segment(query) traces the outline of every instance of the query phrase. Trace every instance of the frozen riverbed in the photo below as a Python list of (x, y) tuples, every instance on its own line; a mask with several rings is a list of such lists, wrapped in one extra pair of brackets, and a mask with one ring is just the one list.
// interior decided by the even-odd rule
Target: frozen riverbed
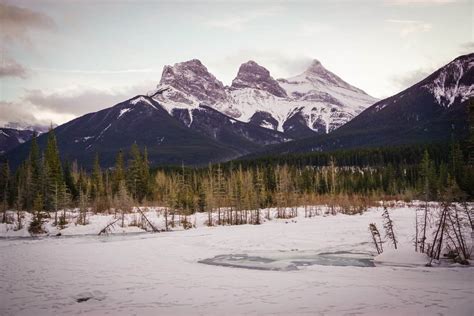
[[(426, 268), (421, 264), (396, 265), (385, 262), (364, 265), (360, 262), (371, 262), (374, 252), (367, 226), (374, 221), (381, 228), (381, 210), (374, 209), (362, 215), (349, 216), (343, 215), (307, 218), (301, 216), (294, 220), (273, 220), (258, 226), (199, 227), (191, 230), (167, 233), (101, 237), (93, 236), (55, 238), (0, 240), (0, 315), (67, 315), (71, 314), (94, 315), (185, 315), (196, 314), (219, 315), (257, 314), (326, 315), (330, 314), (407, 315), (419, 314), (474, 315), (474, 269), (459, 266)], [(402, 248), (401, 253), (410, 253), (414, 230), (414, 211), (408, 207), (390, 210)]]

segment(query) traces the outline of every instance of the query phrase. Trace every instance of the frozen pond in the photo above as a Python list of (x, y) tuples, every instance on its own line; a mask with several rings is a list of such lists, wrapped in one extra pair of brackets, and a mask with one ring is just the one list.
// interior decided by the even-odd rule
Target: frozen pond
[(325, 266), (340, 266), (363, 267), (375, 267), (372, 256), (367, 253), (362, 253), (343, 251), (318, 253), (309, 251), (291, 251), (287, 252), (281, 251), (282, 252), (266, 253), (242, 254), (229, 254), (219, 255), (212, 258), (201, 260), (200, 263), (212, 265), (230, 267), (260, 270), (283, 271), (290, 271), (297, 270), (301, 267), (316, 265)]

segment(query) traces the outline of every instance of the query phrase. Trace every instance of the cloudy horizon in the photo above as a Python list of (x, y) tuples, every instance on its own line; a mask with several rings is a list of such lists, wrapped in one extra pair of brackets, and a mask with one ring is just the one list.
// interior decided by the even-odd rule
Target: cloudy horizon
[(251, 59), (267, 68), (274, 78), (284, 78), (299, 74), (315, 59), (320, 60), (325, 67), (349, 83), (378, 98), (390, 96), (415, 83), (458, 56), (474, 51), (473, 28), (473, 5), (471, 1), (440, 0), (422, 0), (281, 2), (273, 1), (204, 2), (190, 1), (169, 2), (165, 1), (28, 1), (0, 1), (0, 28), (2, 61), (0, 67), (0, 127), (12, 122), (27, 125), (38, 125), (60, 124), (87, 113), (112, 106), (137, 94), (143, 94), (153, 89), (159, 82), (163, 67), (194, 58), (200, 59), (210, 72), (228, 86), (243, 63)]

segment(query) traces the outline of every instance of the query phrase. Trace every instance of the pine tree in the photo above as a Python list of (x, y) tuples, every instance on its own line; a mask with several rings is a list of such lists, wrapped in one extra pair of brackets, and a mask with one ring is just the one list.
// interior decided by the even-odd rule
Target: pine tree
[(131, 192), (133, 198), (139, 202), (141, 202), (143, 195), (143, 162), (141, 154), (138, 146), (135, 142), (131, 148), (130, 155), (131, 157), (128, 164), (127, 177), (127, 185), (129, 192)]
[(44, 186), (44, 194), (45, 206), (46, 210), (51, 211), (55, 209), (56, 194), (58, 189), (64, 182), (62, 168), (58, 150), (57, 145), (56, 138), (53, 130), (51, 129), (49, 130), (47, 144), (44, 156), (43, 180)]
[(125, 170), (123, 152), (121, 151), (120, 150), (116, 157), (115, 167), (114, 167), (112, 179), (112, 191), (113, 195), (117, 194), (119, 190), (120, 183), (125, 180)]
[[(1, 163), (0, 164), (0, 189), (2, 193), (5, 186), (6, 185), (8, 185), (8, 183), (10, 180), (10, 170), (8, 161), (6, 161)], [(1, 194), (0, 197), (0, 201), (2, 202), (4, 201), (3, 194)]]
[(29, 157), (26, 166), (26, 170), (27, 176), (29, 180), (24, 184), (26, 185), (25, 192), (26, 208), (30, 210), (33, 206), (34, 199), (39, 195), (37, 194), (42, 194), (42, 181), (41, 177), (43, 173), (42, 171), (42, 167), (39, 148), (37, 142), (37, 137), (35, 132), (31, 142), (31, 147)]
[(421, 191), (424, 197), (424, 200), (427, 201), (435, 198), (436, 194), (436, 184), (435, 169), (433, 163), (430, 158), (429, 154), (427, 150), (425, 150), (422, 161), (421, 161), (420, 165)]
[(22, 214), (23, 190), (23, 186), (19, 185), (17, 185), (17, 196), (16, 205), (17, 223), (17, 230), (21, 230), (23, 226), (22, 223)]
[(150, 170), (148, 156), (148, 151), (146, 146), (144, 149), (142, 164), (142, 168), (141, 166), (142, 172), (142, 199), (147, 196), (149, 195), (151, 186), (150, 183), (151, 178), (150, 177)]
[(43, 219), (42, 212), (44, 208), (43, 202), (43, 198), (41, 194), (38, 194), (35, 198), (33, 204), (33, 208), (35, 211), (33, 219), (30, 223), (29, 230), (30, 233), (35, 234), (39, 234), (44, 232), (42, 225), (43, 225)]
[(450, 155), (450, 169), (449, 171), (452, 177), (454, 177), (459, 184), (461, 177), (462, 179), (463, 163), (463, 154), (460, 146), (458, 142), (453, 142), (451, 146)]
[(9, 166), (8, 161), (4, 163), (3, 163), (1, 167), (0, 174), (0, 201), (2, 204), (3, 217), (2, 218), (2, 223), (6, 223), (7, 221), (7, 215), (8, 203), (10, 192), (10, 185), (11, 187), (10, 180), (10, 170)]
[(76, 201), (78, 197), (79, 194), (75, 179), (74, 178), (73, 173), (71, 169), (71, 165), (70, 164), (66, 162), (64, 165), (64, 183), (66, 186), (67, 190), (70, 194), (70, 197), (71, 201)]
[(72, 195), (68, 192), (68, 188), (66, 184), (64, 182), (58, 189), (58, 203), (59, 209), (63, 209), (63, 213), (59, 219), (58, 225), (62, 228), (67, 224), (66, 213), (67, 208), (69, 207), (72, 200)]
[[(469, 102), (468, 111), (469, 113), (468, 117), (469, 127), (469, 138), (466, 148), (467, 146), (468, 154), (468, 164), (472, 169), (474, 166), (474, 98), (470, 98)], [(474, 180), (473, 183), (474, 185)]]
[(91, 176), (91, 198), (93, 201), (97, 201), (103, 194), (103, 186), (102, 171), (100, 165), (99, 155), (100, 154), (96, 153), (94, 161), (93, 168)]

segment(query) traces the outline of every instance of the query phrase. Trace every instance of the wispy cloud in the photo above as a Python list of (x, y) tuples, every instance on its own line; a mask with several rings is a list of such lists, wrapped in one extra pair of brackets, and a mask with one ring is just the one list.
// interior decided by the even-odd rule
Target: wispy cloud
[(159, 70), (151, 68), (145, 68), (127, 69), (105, 70), (92, 70), (70, 69), (63, 69), (49, 68), (33, 67), (32, 70), (39, 72), (63, 73), (78, 74), (104, 75), (113, 74), (139, 73), (153, 73), (160, 72)]
[(25, 79), (26, 78), (28, 74), (28, 70), (12, 58), (4, 54), (2, 57), (0, 65), (0, 78), (9, 77), (13, 77)]
[(248, 50), (240, 50), (218, 59), (210, 60), (208, 63), (211, 69), (220, 69), (223, 81), (228, 84), (234, 79), (241, 64), (251, 60), (256, 62), (270, 71), (271, 75), (275, 78), (279, 78), (293, 76), (302, 73), (312, 62), (313, 58), (297, 54), (298, 55), (290, 55), (272, 50), (246, 49)]
[(76, 115), (80, 115), (112, 106), (117, 103), (125, 100), (138, 94), (145, 94), (155, 85), (150, 81), (145, 81), (132, 86), (124, 86), (107, 89), (99, 89), (87, 86), (73, 86), (61, 89), (50, 91), (46, 91), (35, 89), (31, 90), (27, 90), (23, 100), (38, 107), (59, 113), (64, 113)]
[(401, 37), (406, 37), (412, 34), (417, 33), (421, 33), (430, 31), (432, 29), (432, 25), (429, 23), (423, 21), (413, 20), (390, 19), (385, 21), (389, 23), (397, 26), (399, 30), (399, 33)]
[(0, 3), (0, 19), (1, 23), (0, 32), (3, 41), (10, 42), (15, 42), (19, 41), (30, 42), (30, 35), (31, 31), (44, 30), (51, 30), (56, 28), (56, 25), (53, 19), (47, 15), (33, 10), (3, 3)]
[(88, 86), (71, 86), (63, 89), (49, 90), (31, 89), (25, 90), (25, 95), (16, 102), (0, 101), (0, 126), (9, 124), (11, 122), (19, 122), (23, 126), (47, 125), (51, 123), (57, 124), (61, 124), (81, 115), (110, 107), (118, 103), (128, 99), (138, 94), (145, 94), (154, 87), (155, 83), (151, 81), (145, 81), (131, 86), (119, 86), (108, 89), (100, 89)]
[(265, 9), (248, 11), (244, 12), (235, 12), (231, 15), (207, 20), (204, 24), (209, 27), (224, 30), (232, 31), (236, 32), (244, 30), (248, 25), (250, 23), (261, 18), (275, 16), (280, 14), (284, 11), (282, 6), (273, 6)]
[(433, 68), (420, 68), (395, 76), (392, 77), (391, 80), (393, 84), (397, 89), (402, 90), (407, 88), (417, 83), (425, 78), (431, 74), (435, 69)]
[(45, 126), (49, 125), (51, 121), (40, 119), (33, 114), (37, 109), (33, 106), (29, 104), (28, 105), (20, 102), (12, 102), (0, 101), (0, 126), (8, 126), (20, 128), (25, 128), (31, 126)]
[(17, 43), (23, 46), (32, 47), (31, 33), (40, 30), (46, 30), (50, 31), (56, 28), (56, 25), (52, 18), (42, 13), (25, 8), (0, 2), (0, 63), (0, 78), (16, 77), (25, 79), (30, 73), (28, 69), (18, 61), (9, 56), (10, 48)]

